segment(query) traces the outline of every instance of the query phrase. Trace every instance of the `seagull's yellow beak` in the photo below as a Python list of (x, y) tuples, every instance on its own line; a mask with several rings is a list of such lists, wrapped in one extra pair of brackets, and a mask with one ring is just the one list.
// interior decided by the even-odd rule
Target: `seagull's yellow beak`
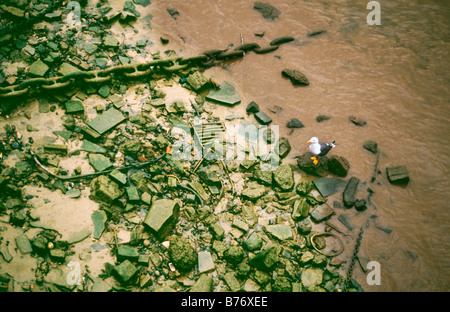
[(307, 141), (306, 143), (311, 143), (311, 141)]

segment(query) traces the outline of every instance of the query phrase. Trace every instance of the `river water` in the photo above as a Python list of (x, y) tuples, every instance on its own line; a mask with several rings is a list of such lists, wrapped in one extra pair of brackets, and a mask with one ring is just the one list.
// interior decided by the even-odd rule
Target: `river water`
[[(366, 16), (371, 12), (366, 7), (368, 1), (354, 0), (322, 1), (266, 0), (281, 11), (280, 17), (272, 22), (253, 9), (254, 1), (244, 0), (185, 1), (184, 0), (153, 1), (146, 9), (153, 15), (151, 23), (153, 30), (170, 40), (164, 48), (175, 50), (184, 56), (195, 55), (207, 49), (226, 48), (230, 43), (255, 42), (265, 47), (274, 38), (288, 35), (294, 37), (295, 41), (281, 46), (276, 52), (263, 55), (248, 53), (243, 60), (233, 62), (222, 68), (212, 68), (206, 71), (207, 75), (220, 82), (226, 80), (234, 84), (242, 97), (241, 112), (249, 102), (254, 101), (273, 119), (273, 124), (279, 125), (281, 135), (289, 138), (293, 149), (288, 159), (307, 151), (306, 141), (313, 135), (324, 141), (336, 140), (338, 145), (333, 152), (346, 158), (351, 165), (349, 176), (355, 176), (365, 183), (360, 189), (371, 188), (374, 192), (372, 199), (373, 205), (362, 213), (348, 212), (350, 220), (355, 227), (347, 241), (346, 255), (350, 256), (359, 228), (369, 219), (369, 225), (363, 236), (359, 256), (379, 263), (381, 270), (381, 285), (367, 285), (365, 272), (358, 268), (354, 270), (354, 277), (366, 291), (446, 291), (450, 289), (450, 243), (449, 182), (450, 84), (450, 4), (444, 0), (413, 0), (381, 1), (381, 25), (368, 26)], [(404, 164), (409, 172), (411, 182), (405, 187), (391, 185), (386, 179), (385, 168)], [(281, 71), (286, 68), (301, 70), (312, 83), (307, 87), (293, 87), (289, 81), (281, 76)], [(376, 157), (363, 149), (362, 144), (367, 140), (375, 140), (378, 144), (380, 155), (378, 167), (382, 173), (370, 184)], [(292, 118), (298, 118), (306, 127), (292, 132), (284, 126)], [(368, 121), (365, 126), (359, 127), (348, 121), (351, 115)], [(328, 115), (331, 119), (320, 123), (316, 122), (317, 115)], [(166, 9), (174, 7), (179, 13), (175, 20)], [(321, 30), (327, 30), (320, 35), (309, 38), (307, 34)], [(392, 230), (390, 235), (379, 228)], [(254, 36), (263, 33), (263, 37)]]

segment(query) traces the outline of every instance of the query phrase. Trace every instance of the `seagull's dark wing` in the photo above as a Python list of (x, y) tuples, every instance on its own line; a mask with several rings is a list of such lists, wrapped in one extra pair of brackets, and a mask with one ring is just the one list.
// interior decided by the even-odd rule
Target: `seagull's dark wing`
[(318, 156), (325, 156), (334, 146), (334, 145), (329, 143), (319, 142), (321, 152), (320, 153)]

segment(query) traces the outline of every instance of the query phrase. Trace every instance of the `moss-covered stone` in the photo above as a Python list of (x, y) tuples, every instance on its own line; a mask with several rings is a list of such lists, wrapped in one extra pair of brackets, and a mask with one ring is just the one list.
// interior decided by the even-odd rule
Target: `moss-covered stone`
[(169, 256), (175, 267), (181, 272), (185, 272), (190, 271), (195, 268), (197, 261), (197, 255), (189, 240), (185, 238), (181, 237), (175, 237), (170, 239)]

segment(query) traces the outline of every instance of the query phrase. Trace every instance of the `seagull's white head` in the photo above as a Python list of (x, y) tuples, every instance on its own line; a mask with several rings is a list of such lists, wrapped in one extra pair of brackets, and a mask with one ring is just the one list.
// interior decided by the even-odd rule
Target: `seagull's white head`
[(317, 144), (319, 141), (317, 137), (313, 137), (308, 141), (306, 142), (308, 143)]

